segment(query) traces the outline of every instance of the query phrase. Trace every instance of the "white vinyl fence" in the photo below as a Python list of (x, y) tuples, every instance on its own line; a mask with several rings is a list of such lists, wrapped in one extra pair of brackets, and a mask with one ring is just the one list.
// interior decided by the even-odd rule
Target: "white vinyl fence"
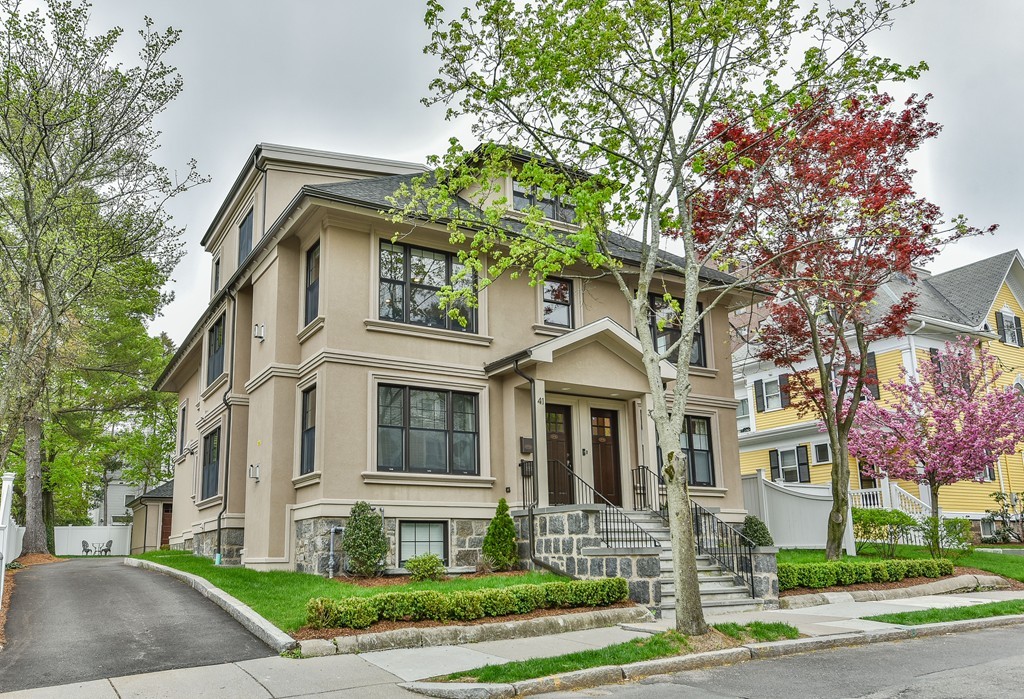
[(0, 606), (2, 606), (6, 564), (12, 561), (20, 555), (23, 531), (14, 525), (11, 519), (12, 490), (15, 473), (4, 473), (0, 480)]
[[(831, 487), (826, 485), (792, 484), (783, 486), (764, 479), (762, 469), (758, 469), (756, 473), (742, 476), (742, 485), (745, 508), (765, 522), (777, 546), (783, 548), (825, 548), (827, 536), (827, 520), (832, 507)], [(843, 545), (849, 555), (855, 554), (852, 524), (848, 519)]]
[(87, 544), (91, 555), (95, 551), (104, 546), (108, 540), (112, 542), (110, 555), (121, 556), (130, 555), (131, 525), (112, 525), (108, 526), (63, 526), (54, 528), (54, 552), (55, 556), (82, 555), (86, 552), (83, 543)]

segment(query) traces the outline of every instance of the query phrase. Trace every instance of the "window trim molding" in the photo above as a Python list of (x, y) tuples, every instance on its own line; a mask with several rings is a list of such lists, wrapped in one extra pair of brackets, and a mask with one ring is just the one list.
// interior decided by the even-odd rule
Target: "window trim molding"
[(451, 566), (451, 519), (418, 519), (398, 518), (396, 522), (395, 541), (396, 552), (395, 561), (399, 568), (405, 568), (401, 558), (402, 538), (402, 524), (427, 524), (442, 525), (444, 534), (443, 541), (444, 555), (442, 559), (446, 568)]
[[(537, 323), (532, 327), (537, 332), (542, 333), (546, 331), (558, 334), (563, 334), (579, 327), (581, 315), (579, 309), (576, 279), (564, 276), (550, 275), (542, 282), (536, 285), (537, 292)], [(569, 308), (569, 325), (565, 326), (546, 322), (544, 313), (545, 299), (545, 284), (549, 281), (566, 282), (569, 286), (569, 304), (555, 303)]]
[[(829, 442), (818, 442), (810, 444), (811, 458), (810, 465), (819, 465), (832, 463), (831, 446)], [(828, 458), (824, 460), (818, 460), (818, 447), (822, 446), (826, 447), (828, 454)]]
[[(322, 431), (317, 429), (321, 410), (321, 400), (317, 382), (313, 382), (299, 389), (299, 425), (298, 438), (299, 446), (298, 477), (300, 478), (323, 470), (319, 463), (322, 452), (318, 444)], [(304, 465), (306, 433), (308, 429), (312, 429), (312, 460), (308, 471), (303, 470)], [(312, 402), (313, 423), (311, 427), (306, 426), (305, 421), (307, 402)], [(312, 393), (312, 401), (307, 401), (307, 397)]]
[(186, 440), (189, 402), (187, 397), (179, 402), (177, 411), (178, 425), (179, 432), (176, 436), (176, 450), (174, 454), (175, 459), (185, 455), (188, 451), (188, 441)]
[(450, 330), (377, 319), (369, 318), (364, 320), (364, 328), (369, 331), (384, 332), (426, 338), (458, 342), (482, 346), (490, 346), (493, 342), (493, 337)]
[[(314, 435), (314, 457), (313, 470), (307, 473), (301, 473), (302, 443), (302, 405), (304, 392), (313, 387), (319, 388), (324, 385), (321, 375), (321, 371), (317, 370), (297, 380), (295, 386), (295, 414), (293, 432), (296, 437), (293, 444), (292, 482), (295, 487), (302, 487), (319, 481), (324, 469), (324, 458), (326, 454), (324, 444), (324, 430), (318, 428)], [(317, 424), (323, 423), (324, 417), (324, 399), (322, 391), (318, 390), (316, 397)]]
[[(237, 269), (240, 269), (249, 258), (256, 246), (255, 231), (256, 233), (255, 218), (255, 203), (253, 200), (246, 211), (238, 221), (235, 228), (237, 232), (236, 245), (238, 254), (237, 265)], [(251, 217), (252, 224), (249, 236), (249, 249), (244, 256), (242, 253), (242, 229), (246, 222)]]
[[(717, 371), (712, 352), (709, 352), (709, 346), (708, 339), (712, 332), (711, 313), (705, 314), (703, 302), (698, 300), (698, 315), (702, 315), (698, 329), (694, 334), (695, 338), (700, 338), (701, 354), (704, 360), (703, 364), (688, 363), (689, 373), (700, 376), (706, 376), (713, 378), (717, 376)], [(648, 315), (648, 325), (656, 347), (659, 331), (657, 327), (655, 307), (657, 301), (663, 301), (663, 296), (649, 291), (647, 300), (648, 308), (652, 311)], [(673, 296), (674, 300), (681, 301), (680, 297)], [(671, 356), (665, 360), (672, 363)]]
[[(764, 412), (773, 412), (782, 410), (785, 408), (782, 404), (782, 384), (778, 376), (764, 379), (762, 385), (764, 388), (764, 403), (765, 407)], [(768, 403), (769, 395), (777, 395), (779, 399), (779, 405), (776, 407), (770, 407)], [(777, 392), (770, 394), (767, 390), (767, 385), (770, 383), (775, 383), (777, 388)]]
[[(303, 329), (308, 327), (324, 316), (320, 307), (323, 300), (323, 291), (321, 282), (323, 278), (323, 251), (322, 238), (318, 237), (307, 247), (302, 251), (303, 271), (301, 281), (302, 312), (300, 316), (300, 322)], [(317, 306), (315, 314), (310, 318), (309, 311), (309, 289), (310, 255), (315, 248), (317, 252), (317, 268), (318, 274), (316, 282), (317, 287), (316, 302)]]
[[(480, 313), (479, 302), (476, 308), (467, 309), (472, 313), (472, 329), (459, 330), (453, 329), (450, 325), (458, 322), (446, 316), (448, 309), (445, 310), (445, 328), (413, 322), (407, 319), (410, 301), (414, 284), (423, 289), (430, 289), (435, 287), (415, 281), (411, 276), (411, 258), (413, 249), (428, 253), (443, 255), (445, 259), (445, 285), (449, 285), (454, 274), (454, 266), (460, 263), (458, 259), (458, 251), (447, 248), (437, 248), (421, 245), (403, 238), (401, 242), (396, 242), (389, 239), (379, 239), (377, 245), (378, 265), (376, 271), (375, 279), (377, 290), (373, 297), (377, 302), (376, 310), (370, 315), (377, 320), (470, 335), (478, 334), (481, 330), (479, 318)], [(380, 306), (380, 289), (385, 280), (389, 283), (399, 283), (403, 285), (403, 320), (395, 320), (381, 317)], [(380, 257), (384, 244), (401, 248), (403, 256), (403, 280), (390, 277), (383, 279), (380, 268)]]
[[(206, 380), (206, 388), (201, 394), (204, 399), (208, 396), (213, 386), (218, 385), (222, 379), (228, 375), (225, 368), (228, 350), (228, 334), (226, 307), (204, 330), (204, 336), (202, 360), (202, 378)], [(211, 332), (216, 325), (223, 321), (223, 337), (221, 350), (223, 354), (221, 372), (215, 377), (210, 376), (211, 347), (210, 342)]]
[[(366, 413), (368, 417), (367, 442), (367, 470), (362, 473), (364, 483), (394, 483), (402, 481), (419, 485), (452, 485), (463, 482), (466, 487), (492, 487), (496, 480), (492, 478), (489, 391), (487, 383), (465, 383), (427, 378), (419, 375), (387, 373), (370, 371), (367, 375), (368, 388)], [(429, 390), (442, 390), (477, 394), (478, 473), (474, 475), (447, 473), (443, 474), (402, 471), (377, 471), (377, 416), (378, 388), (380, 384), (396, 385), (408, 388), (423, 388)]]
[[(197, 499), (196, 506), (200, 510), (213, 500), (222, 498), (224, 477), (223, 438), (222, 425), (219, 423), (200, 435), (199, 444), (199, 481), (196, 495)], [(217, 480), (214, 494), (204, 496), (204, 478), (206, 471), (206, 440), (210, 437), (217, 432)]]

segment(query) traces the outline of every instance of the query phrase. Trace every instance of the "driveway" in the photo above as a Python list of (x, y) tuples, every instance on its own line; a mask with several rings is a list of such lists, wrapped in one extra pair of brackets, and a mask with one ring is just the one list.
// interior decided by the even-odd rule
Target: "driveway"
[(30, 567), (18, 572), (6, 626), (7, 646), (0, 653), (0, 692), (55, 685), (178, 668), (234, 662), (275, 655), (271, 649), (249, 633), (220, 608), (183, 583), (164, 575), (123, 565), (121, 557), (72, 560)]

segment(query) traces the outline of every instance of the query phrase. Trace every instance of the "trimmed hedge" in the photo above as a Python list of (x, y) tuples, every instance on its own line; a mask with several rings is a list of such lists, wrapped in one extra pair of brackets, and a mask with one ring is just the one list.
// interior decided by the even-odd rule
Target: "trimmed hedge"
[(816, 588), (851, 585), (861, 583), (898, 581), (910, 577), (923, 577), (936, 578), (952, 574), (954, 566), (951, 561), (943, 559), (923, 560), (837, 561), (818, 563), (783, 563), (778, 565), (779, 591), (801, 587)]
[(446, 592), (434, 591), (390, 592), (367, 597), (333, 598), (314, 598), (307, 603), (307, 622), (311, 628), (365, 628), (380, 620), (432, 621), (467, 621), (481, 618), (530, 613), (537, 609), (606, 606), (628, 599), (628, 584), (622, 577), (609, 579), (518, 585), (502, 588)]

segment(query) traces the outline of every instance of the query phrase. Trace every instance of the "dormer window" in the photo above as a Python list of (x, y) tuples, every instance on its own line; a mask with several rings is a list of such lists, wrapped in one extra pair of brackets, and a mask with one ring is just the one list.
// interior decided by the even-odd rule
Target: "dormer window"
[(521, 183), (513, 179), (513, 209), (517, 211), (523, 211), (533, 207), (539, 208), (547, 219), (568, 223), (574, 223), (576, 215), (575, 208), (568, 196), (557, 196), (547, 197), (536, 188)]
[(1013, 314), (1012, 309), (1005, 307), (1001, 311), (996, 314), (997, 326), (997, 330), (1000, 340), (1004, 343), (1020, 347), (1024, 345), (1024, 333), (1022, 333), (1021, 319)]

